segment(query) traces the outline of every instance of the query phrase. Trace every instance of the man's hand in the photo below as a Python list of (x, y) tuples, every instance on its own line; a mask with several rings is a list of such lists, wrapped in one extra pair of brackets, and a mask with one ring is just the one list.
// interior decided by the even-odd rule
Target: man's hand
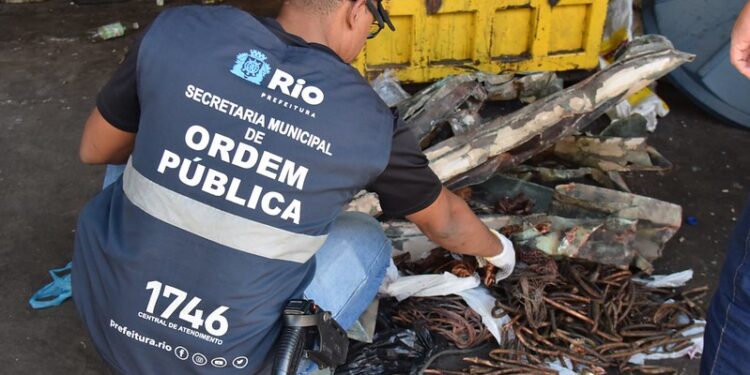
[(750, 2), (748, 2), (737, 19), (732, 32), (731, 41), (730, 59), (732, 64), (738, 69), (738, 71), (748, 78), (750, 78)]
[(495, 280), (496, 282), (505, 279), (511, 275), (516, 263), (515, 251), (512, 242), (506, 237), (495, 230), (490, 231), (502, 242), (503, 250), (500, 254), (493, 257), (485, 257), (484, 259), (496, 267), (497, 269)]
[(408, 216), (406, 218), (416, 224), (424, 234), (434, 242), (448, 250), (457, 253), (482, 257), (500, 269), (497, 280), (505, 278), (511, 273), (515, 264), (515, 254), (512, 243), (506, 238), (498, 233), (487, 228), (471, 210), (464, 200), (444, 188), (438, 198), (429, 207)]

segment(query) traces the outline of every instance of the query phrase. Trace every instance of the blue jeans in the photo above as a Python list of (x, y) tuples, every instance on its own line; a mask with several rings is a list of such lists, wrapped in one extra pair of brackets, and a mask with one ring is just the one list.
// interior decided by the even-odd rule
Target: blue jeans
[(730, 240), (729, 248), (726, 257), (720, 276), (718, 289), (712, 299), (707, 314), (707, 323), (704, 339), (704, 349), (701, 362), (701, 374), (750, 374), (750, 199), (747, 204)]
[[(331, 312), (335, 320), (345, 329), (349, 329), (374, 299), (385, 275), (391, 255), (391, 243), (385, 235), (379, 223), (373, 218), (365, 214), (348, 212), (342, 214), (335, 222), (324, 245), (316, 254), (316, 268), (314, 277), (304, 293), (305, 298), (313, 300), (324, 309)], [(124, 170), (124, 165), (109, 165), (104, 180), (105, 187), (118, 179)], [(310, 362), (303, 362), (299, 367), (309, 372), (315, 368)]]

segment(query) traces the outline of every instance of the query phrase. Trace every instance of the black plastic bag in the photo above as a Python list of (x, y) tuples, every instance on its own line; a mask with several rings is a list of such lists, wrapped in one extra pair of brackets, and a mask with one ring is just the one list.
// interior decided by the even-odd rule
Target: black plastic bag
[(391, 328), (376, 333), (371, 344), (353, 342), (349, 349), (349, 355), (346, 363), (336, 369), (335, 374), (340, 375), (416, 374), (418, 370), (425, 361), (436, 349), (435, 338), (425, 327), (414, 327), (414, 329), (404, 328)]

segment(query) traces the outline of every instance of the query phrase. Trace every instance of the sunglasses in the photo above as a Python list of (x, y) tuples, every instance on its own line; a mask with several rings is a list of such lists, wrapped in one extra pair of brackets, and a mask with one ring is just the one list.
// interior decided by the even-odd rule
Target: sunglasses
[(368, 9), (373, 15), (375, 19), (370, 29), (370, 32), (367, 39), (371, 39), (378, 35), (385, 27), (387, 25), (390, 30), (395, 31), (395, 27), (391, 21), (387, 11), (383, 7), (382, 0), (365, 0), (366, 5)]

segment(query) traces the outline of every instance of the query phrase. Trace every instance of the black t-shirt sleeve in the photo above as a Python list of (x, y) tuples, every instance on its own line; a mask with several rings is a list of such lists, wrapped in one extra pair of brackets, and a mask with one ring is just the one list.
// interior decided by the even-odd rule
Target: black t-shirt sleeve
[(402, 217), (419, 211), (427, 207), (436, 200), (442, 189), (442, 185), (439, 179), (430, 168), (428, 161), (421, 150), (414, 135), (399, 118), (398, 114), (394, 113), (395, 126), (390, 157), (386, 168), (372, 183), (367, 186), (367, 190), (378, 194), (383, 213), (389, 217)]
[(139, 36), (127, 53), (124, 60), (117, 69), (114, 74), (102, 89), (97, 96), (96, 105), (103, 118), (112, 125), (121, 130), (133, 133), (137, 132), (140, 115), (140, 107), (137, 92), (137, 83), (136, 74), (138, 50), (140, 46), (141, 37)]

